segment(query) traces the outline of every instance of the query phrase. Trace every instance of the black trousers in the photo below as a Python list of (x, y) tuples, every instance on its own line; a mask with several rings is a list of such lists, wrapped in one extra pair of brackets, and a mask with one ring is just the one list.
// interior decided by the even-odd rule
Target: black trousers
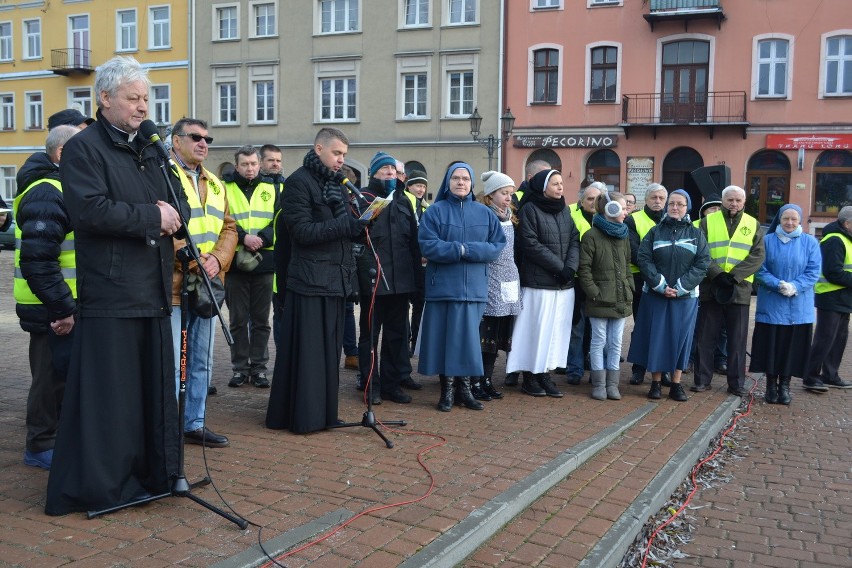
[(847, 343), (850, 314), (824, 310), (817, 308), (817, 319), (812, 343), (809, 354), (808, 370), (808, 378), (832, 381), (833, 382), (839, 379), (838, 371)]
[(268, 348), (268, 340), (271, 332), (270, 317), (273, 296), (272, 291), (273, 273), (251, 273), (234, 270), (228, 272), (225, 282), (226, 300), (229, 311), (229, 329), (233, 337), (234, 342), (230, 349), (233, 372), (248, 375), (254, 375), (267, 372), (267, 365), (269, 357)]
[[(634, 323), (634, 329), (631, 333), (631, 344), (634, 332), (635, 334), (635, 324), (641, 299), (644, 280), (641, 275), (641, 273), (633, 273), (634, 285), (634, 290), (632, 304), (632, 312)], [(632, 363), (632, 373), (641, 373), (644, 375), (646, 368), (640, 364)]]
[[(375, 296), (375, 303), (372, 307), (372, 322), (371, 321), (371, 304), (372, 296), (361, 296), (360, 327), (358, 347), (360, 373), (364, 382), (369, 377), (372, 368), (373, 392), (390, 392), (399, 387), (403, 378), (409, 377), (412, 371), (409, 353), (409, 324), (408, 319), (410, 295), (405, 294)], [(371, 343), (378, 358), (371, 357)], [(381, 331), (381, 345), (378, 344)], [(372, 343), (370, 333), (372, 323)]]
[(73, 332), (65, 336), (58, 336), (51, 331), (47, 333), (30, 333), (29, 358), (32, 380), (27, 399), (26, 424), (27, 428), (26, 449), (31, 452), (38, 453), (54, 448), (55, 440), (73, 342)]
[(711, 385), (714, 368), (714, 351), (720, 331), (725, 326), (728, 342), (728, 363), (727, 382), (729, 387), (740, 388), (744, 387), (746, 363), (745, 358), (748, 334), (749, 314), (749, 304), (735, 304), (721, 305), (714, 300), (700, 302), (697, 330), (695, 341), (697, 346), (696, 355), (694, 381), (696, 385)]

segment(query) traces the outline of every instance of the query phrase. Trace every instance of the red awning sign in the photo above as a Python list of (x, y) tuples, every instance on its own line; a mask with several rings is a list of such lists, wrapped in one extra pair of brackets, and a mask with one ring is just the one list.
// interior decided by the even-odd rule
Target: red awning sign
[(852, 134), (768, 134), (766, 137), (766, 146), (768, 149), (791, 150), (795, 150), (802, 148), (809, 150), (827, 150), (852, 149)]

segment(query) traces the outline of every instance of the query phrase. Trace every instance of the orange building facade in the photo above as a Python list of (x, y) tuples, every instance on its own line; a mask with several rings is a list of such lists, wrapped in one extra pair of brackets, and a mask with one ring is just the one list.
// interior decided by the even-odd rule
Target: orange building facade
[[(503, 146), (503, 169), (517, 180), (523, 179), (525, 165), (540, 158), (562, 171), (569, 202), (590, 181), (602, 181), (615, 191), (635, 193), (641, 206), (648, 183), (661, 182), (670, 190), (683, 187), (692, 193), (695, 211), (713, 186), (697, 182), (689, 173), (706, 166), (728, 166), (731, 183), (747, 190), (747, 210), (766, 225), (783, 203), (797, 203), (805, 213), (805, 228), (814, 231), (835, 218), (839, 207), (852, 204), (852, 13), (847, 0), (828, 0), (818, 3), (784, 0), (755, 2), (704, 0), (515, 0), (506, 3), (505, 102), (516, 118), (511, 139)], [(724, 187), (725, 173), (714, 178)]]

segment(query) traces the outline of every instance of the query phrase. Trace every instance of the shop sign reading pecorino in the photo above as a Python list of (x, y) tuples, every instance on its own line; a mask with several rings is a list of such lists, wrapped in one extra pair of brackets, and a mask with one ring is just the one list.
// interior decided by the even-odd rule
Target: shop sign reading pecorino
[(528, 148), (611, 148), (617, 146), (617, 136), (603, 135), (596, 136), (588, 135), (556, 135), (538, 136), (514, 135), (513, 147)]

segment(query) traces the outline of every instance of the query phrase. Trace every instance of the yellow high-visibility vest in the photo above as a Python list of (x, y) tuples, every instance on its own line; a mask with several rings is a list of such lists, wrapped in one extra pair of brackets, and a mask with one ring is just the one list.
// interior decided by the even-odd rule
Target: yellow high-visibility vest
[(207, 178), (207, 194), (205, 204), (201, 204), (200, 197), (192, 181), (182, 168), (176, 168), (182, 186), (191, 210), (191, 215), (188, 225), (188, 230), (201, 254), (205, 254), (211, 252), (218, 241), (224, 222), (226, 203), (226, 191), (220, 180), (208, 171), (204, 170), (204, 174)]
[[(643, 209), (631, 214), (634, 219), (637, 232), (639, 236), (640, 242), (656, 224), (647, 214)], [(639, 267), (632, 263), (631, 262), (630, 267), (631, 273), (639, 273), (640, 271)]]
[[(16, 246), (14, 257), (14, 279), (13, 292), (16, 302), (23, 304), (43, 304), (30, 288), (20, 269), (20, 247), (22, 232), (20, 224), (16, 224), (15, 233)], [(76, 272), (76, 260), (74, 246), (74, 235), (73, 231), (66, 234), (65, 238), (61, 244), (59, 258), (60, 271), (64, 280), (70, 288), (73, 298), (77, 299)], [(61, 194), (62, 190), (61, 183), (57, 180), (44, 178), (36, 181), (31, 184), (13, 200), (13, 214), (17, 218), (20, 201), (35, 186), (42, 183), (47, 183), (54, 186)]]
[[(230, 211), (236, 223), (247, 234), (256, 235), (273, 221), (276, 197), (276, 193), (272, 184), (265, 182), (259, 183), (253, 191), (250, 202), (236, 183), (230, 182), (225, 184)], [(274, 244), (270, 243), (264, 250), (272, 250)], [(238, 249), (244, 246), (239, 244)]]
[[(733, 236), (729, 237), (725, 217), (726, 211), (717, 211), (707, 216), (707, 238), (711, 258), (717, 261), (723, 271), (729, 272), (747, 257), (754, 241), (754, 236), (759, 229), (757, 221), (754, 217), (744, 213)], [(753, 283), (753, 274), (744, 279)]]
[[(843, 269), (848, 272), (852, 272), (852, 240), (847, 236), (837, 233), (832, 233), (822, 238), (820, 244), (831, 238), (836, 237), (841, 239), (845, 247), (845, 256)], [(824, 274), (821, 273), (819, 279), (814, 288), (816, 294), (826, 293), (844, 288), (845, 287), (831, 282), (825, 279)]]
[(571, 215), (578, 230), (581, 240), (583, 236), (591, 227), (590, 223), (584, 217), (582, 208), (577, 202), (572, 204), (568, 205)]

